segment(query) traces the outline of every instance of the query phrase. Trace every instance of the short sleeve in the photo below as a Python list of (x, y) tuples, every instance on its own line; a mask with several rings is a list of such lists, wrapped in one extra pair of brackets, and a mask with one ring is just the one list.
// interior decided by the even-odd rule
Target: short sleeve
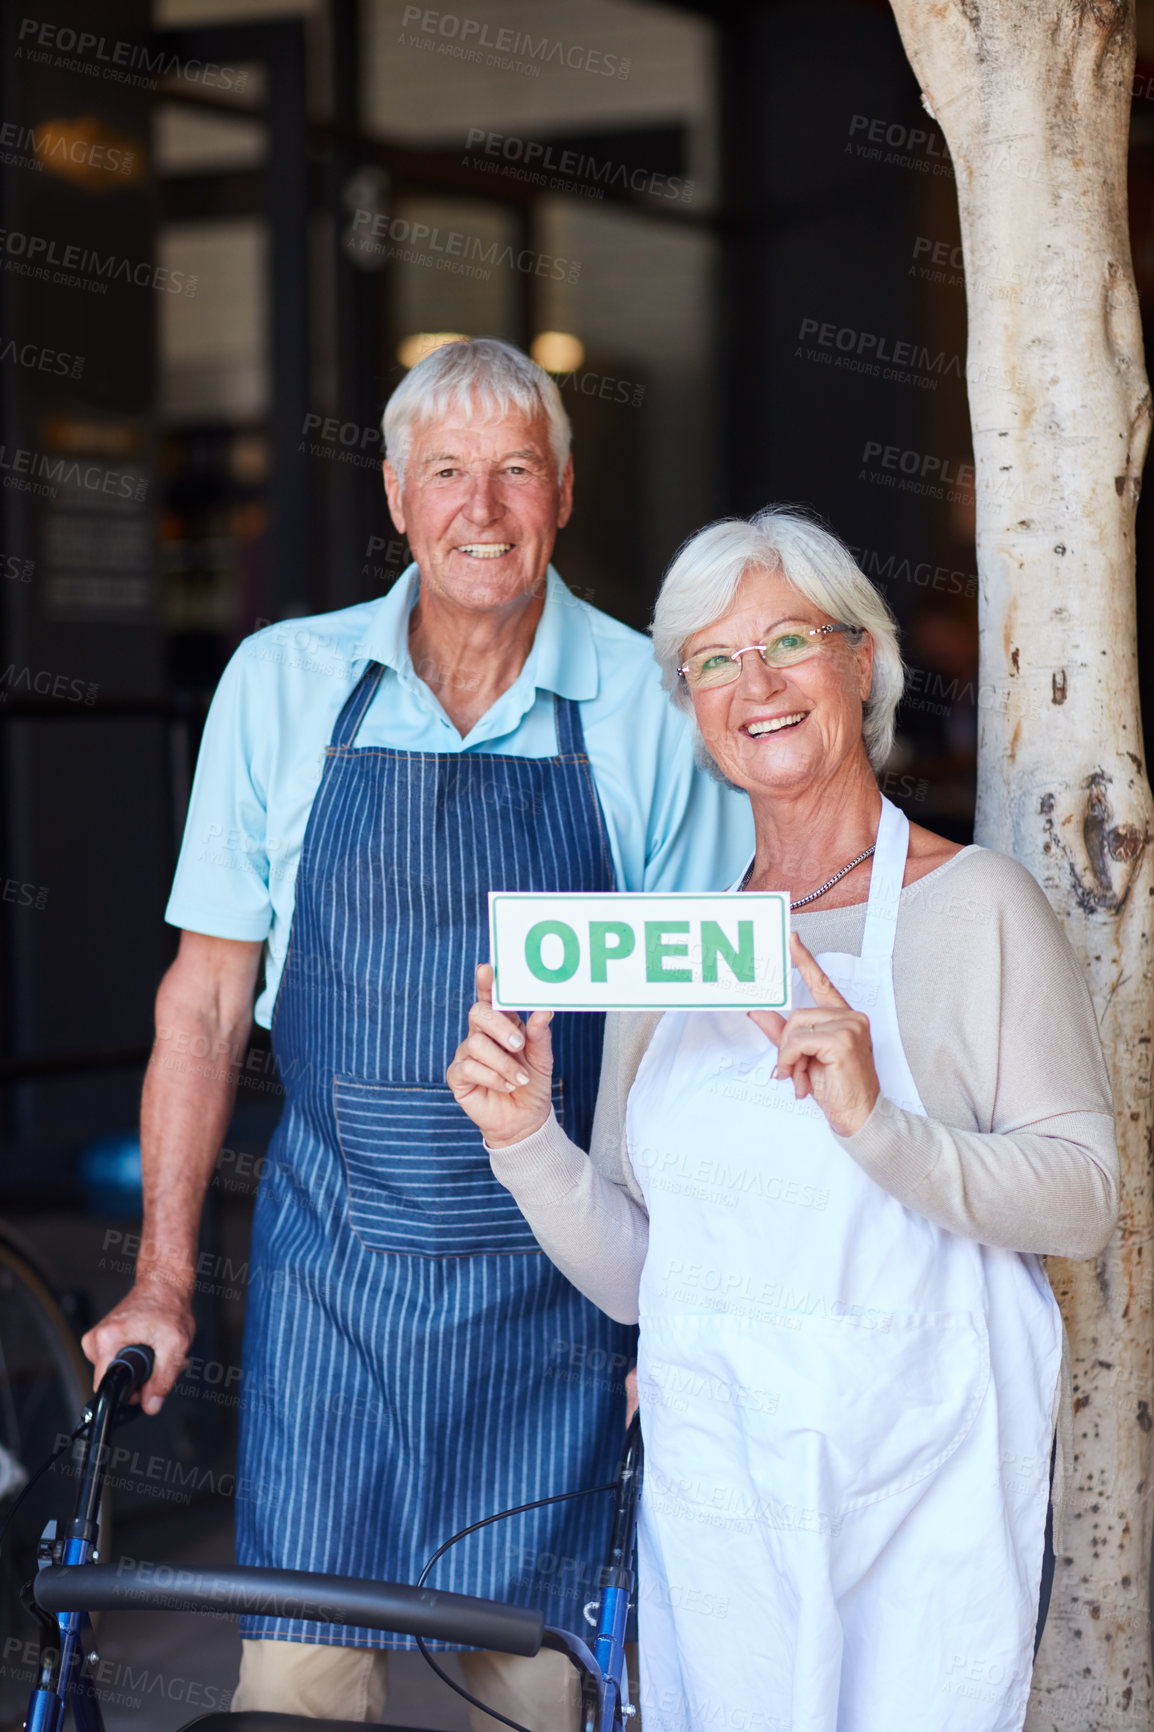
[(272, 925), (267, 834), (267, 776), (262, 773), (259, 694), (253, 688), (261, 668), (250, 657), (245, 642), (229, 662), (212, 701), (204, 729), (177, 868), (165, 918), (170, 925), (214, 936), (252, 942), (266, 939)]
[(737, 878), (753, 853), (754, 829), (748, 796), (721, 783), (695, 762), (693, 727), (666, 699), (656, 783), (647, 834), (644, 886), (645, 891), (713, 891), (725, 888)]

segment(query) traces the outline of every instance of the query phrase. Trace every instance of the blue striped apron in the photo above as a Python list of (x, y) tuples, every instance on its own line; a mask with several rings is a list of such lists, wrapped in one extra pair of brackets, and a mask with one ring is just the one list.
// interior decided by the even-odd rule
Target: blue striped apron
[[(354, 747), (384, 669), (371, 662), (337, 719), (302, 845), (290, 945), (275, 1010), (272, 1039), (287, 1097), (258, 1192), (251, 1252), (237, 1502), (237, 1545), (240, 1562), (411, 1582), (444, 1539), (477, 1519), (511, 1505), (611, 1479), (622, 1439), (624, 1368), (633, 1362), (634, 1335), (588, 1303), (543, 1256), (511, 1197), (493, 1178), (481, 1138), (443, 1082), (474, 995), (474, 966), (488, 955), (488, 890), (612, 891), (614, 875), (576, 702), (555, 698), (558, 755), (547, 759)], [(434, 1586), (543, 1606), (549, 1621), (580, 1628), (580, 1606), (592, 1597), (608, 1516), (605, 1498), (576, 1501), (493, 1525), (459, 1544), (436, 1566)], [(602, 1055), (603, 1018), (576, 1014), (554, 1018), (555, 1106), (568, 1134), (587, 1147)], [(262, 1616), (242, 1622), (245, 1636), (409, 1648), (411, 1638)]]

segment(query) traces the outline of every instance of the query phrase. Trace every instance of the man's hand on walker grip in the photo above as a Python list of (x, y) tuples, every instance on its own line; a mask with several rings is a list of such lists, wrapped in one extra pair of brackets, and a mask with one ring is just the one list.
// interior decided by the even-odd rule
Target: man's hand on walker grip
[(547, 1123), (551, 1110), (551, 1085), (553, 1065), (550, 1026), (552, 1011), (534, 1011), (525, 1023), (516, 1013), (497, 1010), (492, 1005), (493, 968), (487, 962), (476, 967), (477, 999), (469, 1011), (467, 1033), (447, 1070), (446, 1081), (459, 1105), (477, 1125), (492, 1148), (524, 1140)]
[(154, 1372), (137, 1397), (147, 1414), (156, 1414), (184, 1368), (195, 1333), (191, 1302), (192, 1274), (185, 1282), (176, 1271), (141, 1268), (139, 1262), (134, 1287), (117, 1306), (82, 1337), (81, 1348), (94, 1367), (94, 1383), (96, 1387), (119, 1349), (138, 1341), (152, 1346), (155, 1357)]

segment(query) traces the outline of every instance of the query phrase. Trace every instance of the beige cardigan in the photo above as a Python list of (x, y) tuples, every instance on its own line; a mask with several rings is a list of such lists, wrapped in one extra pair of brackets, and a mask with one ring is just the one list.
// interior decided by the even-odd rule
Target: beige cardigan
[[(1006, 856), (972, 846), (902, 891), (894, 955), (895, 1001), (903, 1044), (927, 1117), (904, 1110), (882, 1097), (859, 1132), (839, 1140), (849, 1157), (903, 1204), (954, 1232), (1003, 1248), (1074, 1258), (1097, 1255), (1111, 1236), (1117, 1214), (1118, 1168), (1109, 1083), (1085, 978), (1042, 892), (1028, 872)], [(660, 1015), (624, 1013), (608, 1017), (603, 1067), (589, 1155), (572, 1144), (553, 1117), (533, 1137), (489, 1152), (493, 1171), (521, 1208), (543, 1250), (579, 1290), (619, 1321), (637, 1321), (640, 1276), (648, 1241), (648, 1216), (625, 1141), (626, 1100)], [(859, 953), (866, 905), (796, 915), (795, 927), (810, 951)], [(1065, 1470), (1073, 1454), (1072, 1405), (1067, 1346), (1056, 1412), (1055, 1520), (1059, 1541)], [(708, 1183), (713, 1161), (703, 1152), (700, 1179)]]

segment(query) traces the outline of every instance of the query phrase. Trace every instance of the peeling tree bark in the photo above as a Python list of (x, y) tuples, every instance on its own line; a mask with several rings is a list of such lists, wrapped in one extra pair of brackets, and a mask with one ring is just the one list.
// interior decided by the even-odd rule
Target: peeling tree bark
[(1126, 160), (1135, 41), (1132, 0), (891, 0), (905, 46), (929, 109), (942, 126), (955, 164), (970, 320), (967, 373), (975, 455), (981, 640), (978, 841), (1015, 855), (1042, 884), (1088, 974), (1111, 1072), (1123, 1177), (1122, 1222), (1097, 1263), (1050, 1263), (1073, 1349), (1076, 1445), (1053, 1600), (1026, 1724), (1037, 1732), (1101, 1732), (1152, 1725), (1149, 1606), (1154, 1319), (1152, 1283), (1151, 1040), (1154, 1035), (1152, 803), (1144, 768), (1138, 698), (1134, 573), (1134, 515), (1151, 416), (1127, 227)]

